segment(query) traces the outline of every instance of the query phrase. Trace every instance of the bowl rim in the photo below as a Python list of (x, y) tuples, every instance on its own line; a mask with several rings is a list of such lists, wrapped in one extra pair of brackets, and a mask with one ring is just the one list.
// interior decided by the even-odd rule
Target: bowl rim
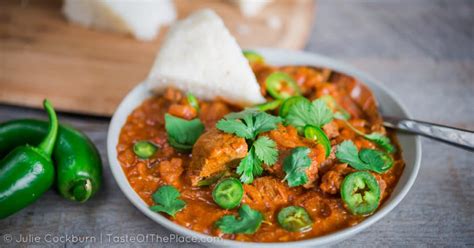
[[(298, 241), (280, 242), (271, 242), (267, 243), (259, 242), (247, 242), (224, 239), (200, 233), (189, 229), (173, 222), (162, 215), (151, 211), (146, 204), (131, 187), (119, 162), (118, 163), (116, 147), (121, 129), (124, 123), (119, 120), (126, 120), (131, 112), (136, 106), (127, 105), (128, 102), (133, 101), (134, 95), (146, 91), (143, 81), (133, 88), (121, 102), (117, 108), (111, 120), (107, 136), (107, 150), (109, 165), (115, 180), (124, 194), (132, 204), (147, 216), (159, 224), (174, 232), (185, 236), (192, 237), (194, 241), (203, 242), (209, 242), (213, 245), (223, 246), (270, 247), (289, 245), (300, 247), (326, 245), (342, 241), (360, 232), (378, 221), (395, 208), (402, 200), (415, 182), (420, 167), (422, 154), (420, 137), (414, 134), (415, 144), (415, 157), (413, 169), (406, 182), (397, 195), (392, 195), (386, 203), (375, 213), (355, 226), (350, 227), (318, 237)], [(398, 101), (395, 95), (377, 80), (363, 72), (351, 66), (339, 61), (318, 54), (301, 51), (269, 48), (257, 48), (252, 50), (256, 51), (262, 54), (273, 54), (273, 56), (284, 56), (289, 60), (288, 64), (297, 65), (301, 63), (291, 61), (307, 61), (302, 64), (327, 67), (354, 77), (363, 82), (369, 82), (377, 87), (391, 98), (400, 108), (406, 117), (411, 118), (411, 116), (403, 104)]]

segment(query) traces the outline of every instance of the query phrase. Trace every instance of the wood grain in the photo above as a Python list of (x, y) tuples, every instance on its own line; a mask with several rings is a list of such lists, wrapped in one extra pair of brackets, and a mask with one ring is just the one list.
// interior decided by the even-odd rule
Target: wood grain
[[(451, 0), (447, 1), (431, 0), (399, 1), (395, 0), (361, 1), (347, 1), (319, 0), (314, 28), (306, 50), (323, 54), (352, 64), (378, 79), (397, 96), (415, 118), (451, 125), (474, 129), (474, 29), (474, 3), (469, 0)], [(422, 138), (422, 165), (415, 184), (402, 202), (384, 218), (361, 233), (335, 246), (336, 247), (474, 247), (474, 157), (472, 153)], [(8, 234), (17, 238), (21, 235), (36, 235), (42, 237), (47, 234), (58, 236), (73, 235), (87, 235), (99, 237), (108, 234), (116, 236), (147, 234), (171, 235), (170, 231), (147, 218), (130, 203), (119, 189), (112, 176), (106, 158), (106, 135), (109, 119), (61, 114), (60, 119), (86, 132), (98, 147), (104, 160), (104, 189), (91, 201), (82, 205), (64, 201), (54, 191), (50, 191), (36, 203), (11, 218), (0, 221), (0, 247), (141, 247), (203, 247), (200, 243), (167, 242), (108, 242), (107, 238), (100, 242), (51, 244), (45, 242), (5, 243), (2, 238)], [(43, 111), (0, 105), (0, 122), (16, 118), (45, 118)]]
[[(158, 38), (151, 42), (141, 42), (125, 35), (90, 30), (66, 22), (60, 11), (61, 0), (32, 0), (28, 1), (12, 0), (2, 0), (0, 4), (0, 102), (29, 106), (40, 107), (42, 99), (46, 97), (52, 100), (57, 108), (63, 111), (107, 116), (111, 116), (117, 105), (131, 88), (146, 78), (166, 29), (162, 29)], [(277, 47), (293, 49), (303, 48), (309, 36), (313, 17), (314, 2), (310, 0), (279, 0), (266, 7), (258, 17), (244, 18), (238, 8), (226, 1), (207, 0), (203, 1), (185, 0), (176, 0), (176, 4), (179, 18), (183, 18), (195, 10), (208, 7), (214, 9), (223, 19), (242, 47)], [(280, 22), (281, 26), (277, 29), (269, 27), (271, 20)]]

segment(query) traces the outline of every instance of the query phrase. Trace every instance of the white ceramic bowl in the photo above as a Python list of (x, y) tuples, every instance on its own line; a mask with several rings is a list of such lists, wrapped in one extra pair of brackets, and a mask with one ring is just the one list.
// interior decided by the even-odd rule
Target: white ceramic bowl
[[(120, 188), (132, 203), (147, 216), (163, 226), (177, 233), (204, 241), (209, 240), (209, 236), (188, 229), (172, 222), (163, 216), (150, 210), (147, 205), (130, 186), (117, 158), (116, 147), (121, 129), (130, 113), (150, 95), (142, 83), (135, 87), (125, 98), (121, 103), (112, 118), (108, 133), (107, 146), (109, 163), (114, 176)], [(359, 224), (324, 236), (300, 241), (291, 242), (291, 247), (313, 247), (337, 243), (365, 229), (379, 220), (396, 207), (405, 196), (415, 181), (420, 166), (421, 156), (421, 143), (417, 136), (402, 134), (398, 134), (399, 141), (403, 152), (403, 157), (406, 163), (404, 171), (395, 189), (388, 200), (381, 206), (377, 212)], [(402, 117), (411, 117), (406, 110), (391, 93), (374, 79), (354, 68), (334, 60), (314, 54), (294, 51), (271, 49), (255, 49), (265, 57), (267, 63), (274, 65), (306, 65), (326, 67), (353, 76), (366, 84), (372, 90), (385, 114)], [(242, 247), (284, 247), (290, 245), (289, 243), (253, 243), (219, 239), (215, 239), (208, 245), (217, 246)]]

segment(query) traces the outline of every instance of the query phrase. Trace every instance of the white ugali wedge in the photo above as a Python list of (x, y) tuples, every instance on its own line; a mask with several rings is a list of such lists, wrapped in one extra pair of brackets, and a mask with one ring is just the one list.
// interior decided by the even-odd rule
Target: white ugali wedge
[(245, 106), (262, 103), (266, 100), (261, 95), (259, 85), (251, 68), (235, 39), (230, 33), (219, 16), (211, 10), (206, 9), (199, 11), (176, 23), (171, 27), (157, 56), (146, 83), (147, 87), (155, 92), (159, 92), (170, 86), (189, 92), (202, 99), (212, 100), (219, 97), (231, 103)]

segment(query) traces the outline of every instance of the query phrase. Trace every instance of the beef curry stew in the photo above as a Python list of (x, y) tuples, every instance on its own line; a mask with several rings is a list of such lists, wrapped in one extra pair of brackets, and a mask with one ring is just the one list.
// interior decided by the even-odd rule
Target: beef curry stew
[(226, 103), (224, 98), (208, 101), (198, 99), (189, 93), (169, 88), (162, 94), (147, 99), (131, 113), (121, 131), (117, 147), (118, 159), (131, 186), (152, 210), (165, 215), (172, 221), (187, 228), (206, 234), (234, 240), (260, 242), (280, 242), (300, 240), (321, 236), (359, 223), (376, 211), (390, 195), (403, 171), (404, 165), (395, 135), (389, 130), (385, 130), (373, 96), (365, 86), (353, 78), (328, 69), (303, 66), (274, 67), (266, 64), (261, 59), (250, 62), (267, 102), (263, 104), (245, 109)]

